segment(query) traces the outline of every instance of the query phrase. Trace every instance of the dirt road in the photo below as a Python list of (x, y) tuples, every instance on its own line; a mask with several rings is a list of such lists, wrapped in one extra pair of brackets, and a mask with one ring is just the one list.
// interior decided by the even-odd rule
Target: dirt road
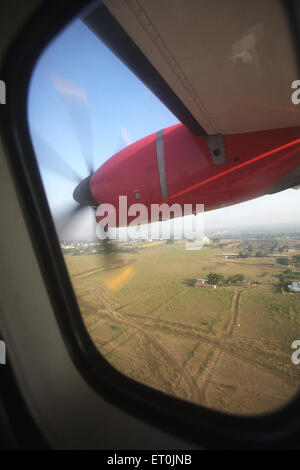
[(146, 341), (147, 355), (151, 357), (151, 350), (150, 345), (154, 346), (165, 358), (173, 369), (179, 373), (181, 377), (183, 377), (189, 387), (191, 401), (199, 403), (200, 391), (195, 380), (188, 367), (182, 365), (182, 361), (178, 356), (175, 351), (171, 350), (157, 338), (153, 334), (149, 333), (145, 327), (138, 324), (134, 321), (125, 318), (113, 309), (112, 305), (102, 288), (102, 300), (106, 306), (112, 321), (136, 329), (142, 334)]

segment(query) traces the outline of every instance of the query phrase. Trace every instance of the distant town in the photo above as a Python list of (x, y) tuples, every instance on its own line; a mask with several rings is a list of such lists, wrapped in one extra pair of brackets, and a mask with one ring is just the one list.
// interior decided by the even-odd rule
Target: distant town
[[(203, 246), (210, 246), (210, 248), (233, 249), (236, 251), (224, 251), (220, 256), (226, 260), (232, 260), (245, 259), (253, 257), (260, 258), (273, 258), (276, 264), (288, 267), (279, 276), (278, 288), (285, 291), (300, 293), (300, 273), (293, 271), (293, 267), (300, 268), (300, 240), (298, 227), (292, 226), (279, 226), (271, 227), (230, 229), (213, 232), (209, 236), (204, 236), (202, 240)], [(204, 279), (195, 279), (194, 288), (214, 288), (221, 286), (237, 285), (246, 287), (261, 285), (259, 280), (247, 280), (243, 274), (237, 273), (227, 278), (220, 274), (212, 272)], [(155, 240), (148, 238), (139, 240), (110, 241), (113, 252), (124, 253), (137, 253), (144, 248), (156, 245), (166, 244), (181, 243), (186, 240), (166, 239), (161, 238)], [(104, 249), (103, 242), (98, 240), (62, 240), (61, 247), (63, 253), (75, 256), (84, 255), (92, 255), (102, 253)]]

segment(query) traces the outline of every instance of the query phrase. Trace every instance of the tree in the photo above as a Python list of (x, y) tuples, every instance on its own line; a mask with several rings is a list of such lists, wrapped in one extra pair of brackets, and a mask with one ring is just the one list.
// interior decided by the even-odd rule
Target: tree
[(279, 281), (277, 285), (276, 284), (277, 291), (282, 293), (284, 291), (288, 291), (288, 285), (292, 283), (292, 281), (288, 276), (287, 278), (284, 274), (280, 274), (278, 277)]
[(290, 264), (290, 260), (287, 258), (277, 258), (276, 261), (278, 264), (287, 266), (288, 265)]
[(245, 276), (242, 274), (236, 274), (232, 276), (230, 276), (228, 277), (227, 282), (229, 284), (233, 284), (237, 282), (238, 281), (240, 282), (245, 280)]
[(207, 277), (207, 280), (209, 284), (218, 285), (222, 284), (222, 283), (224, 280), (224, 276), (220, 274), (212, 272), (210, 272)]
[(294, 261), (296, 266), (299, 267), (300, 265), (300, 255), (295, 255), (293, 258)]
[(239, 258), (246, 258), (250, 257), (250, 253), (248, 252), (244, 252), (240, 251), (239, 254)]
[(233, 276), (235, 280), (235, 282), (239, 281), (243, 281), (245, 280), (245, 276), (242, 274), (237, 274)]

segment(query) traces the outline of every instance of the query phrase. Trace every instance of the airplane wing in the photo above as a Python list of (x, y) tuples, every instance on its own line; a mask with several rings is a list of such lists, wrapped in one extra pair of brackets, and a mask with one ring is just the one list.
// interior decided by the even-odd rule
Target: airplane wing
[(253, 0), (249, 1), (231, 0), (188, 0), (184, 1), (178, 0), (107, 0), (93, 12), (85, 17), (84, 21), (159, 98), (194, 135), (243, 133), (254, 131), (299, 126), (299, 107), (292, 103), (292, 82), (299, 77), (296, 54), (287, 12), (280, 0)]

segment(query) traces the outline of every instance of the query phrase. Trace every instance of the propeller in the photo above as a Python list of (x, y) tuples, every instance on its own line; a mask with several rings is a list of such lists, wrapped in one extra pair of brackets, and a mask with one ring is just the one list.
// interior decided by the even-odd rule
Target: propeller
[(77, 137), (80, 146), (84, 161), (85, 161), (89, 175), (90, 175), (95, 171), (92, 146), (92, 129), (90, 119), (90, 112), (87, 97), (84, 89), (70, 80), (56, 76), (53, 76), (53, 82), (55, 87), (59, 93), (69, 116), (74, 132)]
[(32, 132), (32, 136), (35, 147), (39, 150), (38, 154), (38, 158), (40, 166), (44, 169), (49, 170), (56, 175), (61, 176), (73, 183), (79, 183), (82, 179), (82, 177), (63, 159), (60, 156), (53, 148), (41, 135), (35, 128)]
[[(86, 165), (88, 172), (88, 176), (84, 177), (80, 176), (74, 168), (66, 162), (39, 133), (35, 128), (32, 132), (33, 141), (38, 151), (39, 163), (42, 169), (47, 169), (59, 176), (63, 177), (75, 185), (73, 192), (73, 202), (68, 204), (61, 213), (54, 215), (54, 221), (59, 237), (62, 238), (64, 233), (73, 233), (75, 229), (75, 221), (81, 216), (89, 211), (93, 211), (93, 218), (95, 222), (95, 228), (94, 233), (96, 239), (96, 217), (95, 213), (98, 203), (94, 199), (90, 189), (90, 180), (94, 170), (94, 161), (92, 147), (92, 135), (89, 106), (85, 91), (75, 83), (57, 76), (53, 76), (53, 83), (61, 98), (71, 122), (74, 132), (77, 137), (83, 159)], [(105, 265), (108, 267), (117, 263), (117, 247), (108, 237), (101, 240), (102, 250), (105, 256)]]

